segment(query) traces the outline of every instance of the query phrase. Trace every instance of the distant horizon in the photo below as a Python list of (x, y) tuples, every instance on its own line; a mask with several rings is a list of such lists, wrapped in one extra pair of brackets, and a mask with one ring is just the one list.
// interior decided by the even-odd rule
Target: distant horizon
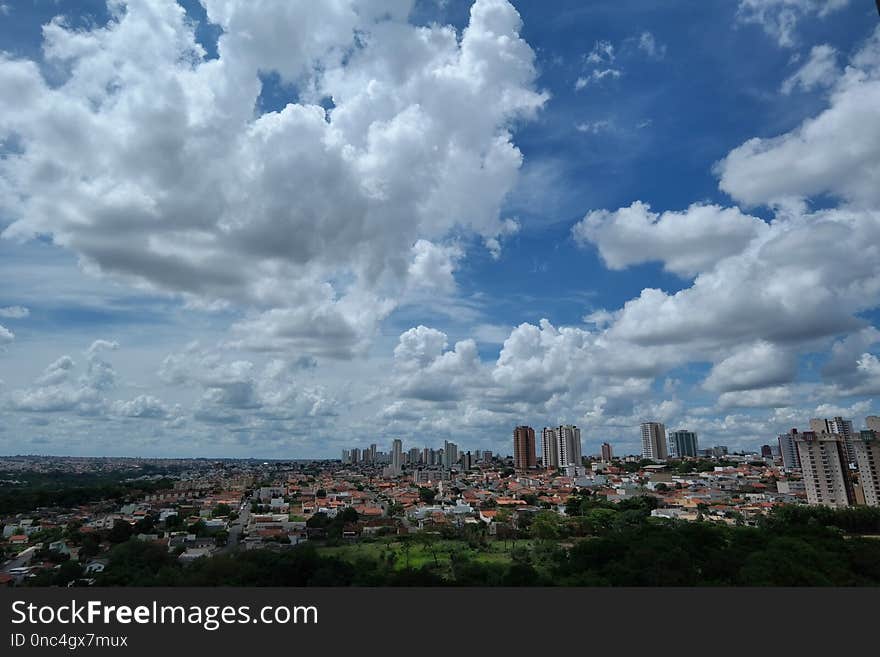
[(638, 424), (644, 417), (698, 432), (701, 444), (749, 450), (814, 417), (880, 415), (880, 189), (876, 174), (880, 148), (880, 24), (874, 7), (850, 0), (733, 0), (729, 2), (583, 0), (387, 0), (320, 2), (67, 0), (0, 4), (0, 235), (0, 452), (60, 454), (225, 454), (228, 459), (265, 454), (335, 454), (369, 436), (447, 438), (471, 450), (506, 451), (512, 426), (575, 423), (589, 440), (638, 453)]

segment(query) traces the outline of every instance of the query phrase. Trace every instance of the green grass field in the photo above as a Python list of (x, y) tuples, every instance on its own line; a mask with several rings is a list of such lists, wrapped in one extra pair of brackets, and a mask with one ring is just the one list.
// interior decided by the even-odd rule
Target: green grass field
[[(364, 557), (386, 561), (392, 558), (395, 569), (412, 568), (420, 568), (426, 565), (443, 567), (449, 564), (451, 554), (456, 553), (478, 562), (506, 564), (511, 561), (512, 542), (490, 540), (485, 549), (476, 549), (469, 546), (464, 540), (437, 540), (431, 548), (416, 541), (409, 544), (408, 554), (403, 544), (395, 537), (378, 538), (375, 542), (359, 542), (338, 546), (317, 548), (321, 556), (333, 556), (352, 562)], [(516, 549), (531, 549), (533, 541), (528, 540), (517, 540)]]

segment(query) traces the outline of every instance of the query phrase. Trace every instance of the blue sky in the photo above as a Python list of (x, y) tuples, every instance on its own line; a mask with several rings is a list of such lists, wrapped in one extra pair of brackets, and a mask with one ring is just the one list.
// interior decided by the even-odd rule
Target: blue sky
[(699, 432), (701, 444), (753, 449), (815, 416), (843, 414), (859, 424), (880, 410), (878, 343), (880, 204), (876, 182), (880, 152), (880, 24), (872, 2), (784, 0), (534, 2), (403, 0), (324, 3), (227, 0), (2, 0), (0, 21), (0, 152), (0, 453), (312, 457), (398, 438), (418, 447), (453, 439), (466, 448), (508, 452), (514, 425), (580, 424), (587, 454), (607, 439), (623, 453), (638, 450), (638, 422), (651, 419)]

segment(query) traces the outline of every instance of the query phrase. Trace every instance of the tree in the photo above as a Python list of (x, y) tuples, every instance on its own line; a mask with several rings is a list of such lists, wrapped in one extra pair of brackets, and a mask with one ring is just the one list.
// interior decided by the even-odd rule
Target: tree
[(434, 489), (426, 487), (419, 487), (419, 494), (420, 500), (424, 502), (429, 505), (433, 504), (437, 493)]
[(560, 534), (559, 519), (558, 515), (553, 512), (545, 511), (537, 513), (531, 524), (530, 532), (533, 537), (543, 540), (550, 540), (558, 538)]
[(153, 532), (155, 524), (152, 516), (147, 515), (135, 522), (134, 529), (134, 533), (139, 534), (149, 534)]
[(111, 543), (117, 544), (126, 542), (132, 535), (132, 527), (128, 522), (121, 520), (116, 520), (112, 528), (108, 533), (107, 538)]
[(212, 517), (222, 517), (230, 516), (232, 512), (232, 508), (228, 504), (224, 503), (219, 503), (214, 509), (212, 513)]

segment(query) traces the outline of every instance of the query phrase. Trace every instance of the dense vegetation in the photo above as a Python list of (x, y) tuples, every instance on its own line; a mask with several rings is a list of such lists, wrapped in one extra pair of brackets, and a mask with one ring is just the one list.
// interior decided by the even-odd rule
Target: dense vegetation
[[(551, 512), (537, 513), (527, 530), (519, 529), (506, 536), (487, 537), (481, 525), (446, 529), (442, 533), (381, 538), (381, 551), (355, 551), (346, 559), (312, 543), (281, 551), (258, 550), (203, 559), (184, 567), (161, 546), (130, 540), (111, 549), (107, 570), (98, 577), (98, 585), (130, 586), (350, 586), (444, 585), (683, 586), (849, 586), (880, 585), (880, 539), (863, 534), (880, 534), (880, 509), (859, 508), (837, 511), (821, 508), (781, 507), (756, 526), (732, 525), (709, 521), (681, 522), (650, 518), (651, 498), (637, 499), (615, 506), (585, 498), (571, 501), (574, 517), (563, 519)], [(409, 566), (410, 553), (415, 549), (433, 556), (416, 567)], [(503, 549), (504, 559), (489, 558), (497, 555)]]
[(18, 473), (0, 472), (0, 479), (19, 480), (21, 484), (0, 486), (0, 516), (28, 512), (41, 507), (52, 507), (71, 508), (85, 504), (108, 500), (121, 501), (139, 497), (144, 494), (169, 488), (172, 482), (166, 479), (126, 481), (131, 478), (154, 474), (146, 468), (136, 470), (122, 470), (99, 473), (74, 473), (59, 471)]

